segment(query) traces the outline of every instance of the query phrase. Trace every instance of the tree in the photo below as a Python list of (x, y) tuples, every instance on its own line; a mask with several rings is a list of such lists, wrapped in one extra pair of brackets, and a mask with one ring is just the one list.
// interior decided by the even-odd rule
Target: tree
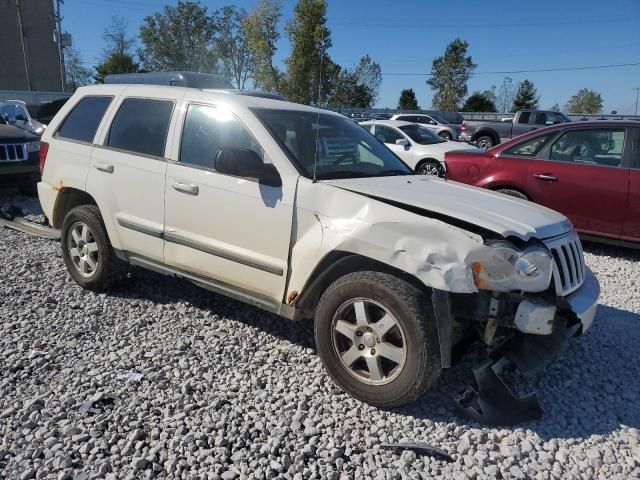
[(539, 104), (539, 98), (537, 95), (537, 91), (533, 83), (527, 79), (518, 84), (518, 88), (513, 102), (512, 111), (514, 112), (525, 109), (537, 109)]
[(132, 56), (128, 54), (122, 54), (114, 52), (104, 61), (95, 67), (96, 72), (93, 76), (96, 83), (104, 83), (104, 79), (106, 75), (128, 73), (134, 73), (139, 71), (139, 64), (135, 63)]
[(374, 100), (374, 96), (369, 86), (362, 83), (360, 77), (355, 70), (341, 69), (337, 79), (335, 88), (331, 94), (328, 104), (331, 107), (366, 108), (371, 108)]
[(359, 61), (355, 68), (355, 73), (359, 84), (366, 86), (371, 93), (372, 97), (371, 103), (373, 104), (377, 98), (382, 80), (381, 68), (379, 64), (373, 61), (369, 55), (364, 55)]
[(472, 61), (472, 57), (467, 55), (467, 51), (469, 46), (468, 42), (458, 38), (449, 43), (443, 56), (438, 57), (433, 60), (432, 69), (432, 77), (426, 82), (435, 92), (432, 103), (435, 109), (445, 111), (457, 111), (463, 98), (466, 96), (468, 91), (467, 84), (472, 72), (476, 66)]
[(74, 91), (80, 87), (91, 83), (92, 73), (90, 69), (85, 67), (80, 53), (73, 45), (64, 49), (65, 77), (65, 91)]
[(326, 0), (299, 0), (294, 8), (294, 15), (285, 28), (291, 43), (291, 54), (285, 61), (287, 72), (281, 90), (284, 95), (291, 101), (306, 104), (319, 105), (330, 96), (336, 78), (339, 73), (339, 67), (333, 63), (326, 51), (331, 47), (330, 31), (326, 26)]
[(513, 104), (514, 99), (515, 95), (515, 89), (512, 78), (506, 75), (503, 80), (503, 81), (498, 90), (496, 101), (496, 106), (499, 112), (509, 112)]
[(134, 73), (139, 71), (139, 64), (134, 61), (132, 51), (135, 44), (135, 38), (127, 36), (128, 22), (123, 18), (115, 15), (111, 20), (111, 25), (104, 30), (103, 37), (105, 44), (102, 54), (102, 60), (100, 64), (94, 67), (96, 71), (93, 77), (97, 83), (103, 83), (105, 76), (111, 74)]
[(494, 102), (491, 96), (491, 90), (483, 92), (477, 91), (473, 92), (469, 98), (465, 102), (462, 108), (462, 111), (467, 112), (496, 112), (496, 107)]
[(251, 51), (248, 46), (245, 35), (244, 24), (247, 18), (247, 14), (245, 10), (234, 6), (225, 6), (215, 13), (214, 19), (218, 29), (217, 48), (218, 54), (222, 63), (223, 73), (235, 83), (236, 88), (244, 89), (247, 80), (253, 73), (254, 64)]
[(552, 111), (560, 111), (561, 109), (561, 108), (557, 102), (549, 109)]
[(138, 53), (146, 70), (185, 70), (201, 72), (216, 72), (218, 63), (215, 49), (216, 29), (214, 21), (208, 14), (208, 10), (197, 2), (179, 0), (176, 6), (165, 6), (163, 10), (145, 18), (140, 29), (140, 38), (142, 42), (142, 47)]
[(269, 92), (279, 92), (281, 74), (273, 64), (273, 58), (277, 50), (276, 44), (280, 37), (278, 29), (278, 22), (281, 15), (281, 5), (280, 0), (261, 0), (258, 6), (244, 21), (244, 31), (247, 47), (251, 53), (254, 87)]
[(407, 110), (418, 110), (419, 108), (414, 90), (411, 88), (407, 89), (403, 89), (400, 95), (398, 105), (398, 109)]
[(584, 88), (579, 90), (576, 94), (572, 96), (565, 107), (565, 109), (568, 113), (577, 114), (596, 114), (602, 112), (603, 104), (603, 100), (601, 94), (595, 91)]

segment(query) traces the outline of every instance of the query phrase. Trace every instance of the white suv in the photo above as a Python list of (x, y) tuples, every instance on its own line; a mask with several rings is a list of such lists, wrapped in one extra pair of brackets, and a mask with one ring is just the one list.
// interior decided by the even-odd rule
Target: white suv
[(598, 281), (584, 264), (580, 243), (569, 221), (558, 213), (518, 199), (429, 176), (418, 176), (368, 131), (338, 114), (282, 101), (178, 87), (130, 85), (103, 85), (80, 88), (54, 118), (42, 139), (40, 201), (53, 226), (62, 230), (61, 249), (70, 276), (85, 289), (103, 290), (124, 277), (129, 263), (186, 280), (291, 319), (314, 318), (317, 350), (334, 382), (357, 398), (387, 408), (413, 400), (435, 382), (444, 367), (449, 367), (452, 346), (466, 330), (474, 332), (494, 350), (516, 348), (526, 338), (544, 339), (586, 330), (594, 318), (599, 291)]

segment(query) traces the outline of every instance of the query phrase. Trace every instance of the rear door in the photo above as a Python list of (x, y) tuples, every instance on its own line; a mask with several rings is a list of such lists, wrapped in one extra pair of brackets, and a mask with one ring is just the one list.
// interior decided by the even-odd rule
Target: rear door
[(512, 137), (513, 138), (536, 129), (537, 127), (531, 123), (534, 120), (532, 112), (528, 111), (525, 111), (520, 113), (520, 114), (516, 120), (512, 125), (512, 131), (511, 129)]
[(629, 154), (628, 156), (630, 168), (629, 183), (629, 191), (627, 208), (623, 228), (622, 236), (624, 240), (640, 241), (640, 127), (629, 129), (631, 137)]
[(530, 166), (528, 180), (528, 189), (534, 201), (565, 214), (581, 233), (614, 237), (620, 236), (625, 215), (629, 180), (629, 169), (624, 158), (628, 134), (624, 128), (589, 127), (564, 130), (545, 150), (544, 155), (546, 159), (537, 161)]
[(104, 217), (115, 247), (126, 252), (135, 253), (159, 262), (163, 262), (164, 200), (164, 187), (167, 164), (165, 150), (173, 112), (181, 93), (170, 93), (164, 98), (141, 97), (150, 90), (129, 87), (115, 108), (109, 128), (104, 131), (101, 140), (94, 150), (86, 188), (93, 194)]

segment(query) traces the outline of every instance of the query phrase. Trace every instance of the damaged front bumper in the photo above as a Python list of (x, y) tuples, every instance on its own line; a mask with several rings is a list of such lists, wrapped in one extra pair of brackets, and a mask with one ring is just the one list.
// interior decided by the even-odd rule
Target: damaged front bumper
[(581, 287), (566, 298), (566, 302), (571, 310), (579, 320), (581, 324), (581, 334), (591, 326), (595, 317), (600, 293), (600, 286), (598, 280), (590, 269), (586, 267), (586, 272), (584, 281)]

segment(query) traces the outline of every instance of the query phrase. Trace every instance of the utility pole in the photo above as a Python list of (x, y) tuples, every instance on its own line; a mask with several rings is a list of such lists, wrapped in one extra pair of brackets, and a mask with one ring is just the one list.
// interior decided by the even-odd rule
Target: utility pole
[(31, 80), (30, 67), (25, 42), (25, 34), (22, 17), (22, 13), (20, 5), (19, 0), (15, 0), (15, 4), (17, 13), (18, 23), (19, 33), (20, 31), (21, 44), (23, 56), (25, 72), (27, 83), (28, 91), (32, 91), (32, 85)]
[(62, 45), (62, 37), (63, 33), (61, 27), (61, 15), (60, 6), (65, 0), (56, 0), (55, 17), (57, 24), (57, 34), (59, 54), (60, 63), (61, 81), (61, 91), (65, 93), (66, 74), (65, 70), (64, 53), (64, 49)]
[(636, 91), (636, 95), (635, 110), (635, 115), (639, 114), (638, 113), (638, 102), (640, 90), (640, 88), (638, 87), (631, 89)]

